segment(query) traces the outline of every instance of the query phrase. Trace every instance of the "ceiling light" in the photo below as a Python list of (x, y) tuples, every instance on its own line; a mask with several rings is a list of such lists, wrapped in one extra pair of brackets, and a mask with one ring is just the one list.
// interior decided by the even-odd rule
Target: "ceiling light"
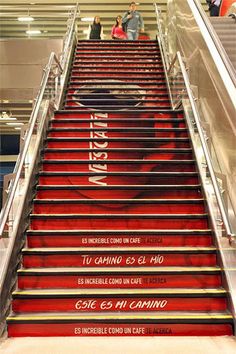
[(85, 17), (80, 19), (82, 20), (80, 21), (86, 22), (90, 22), (94, 20), (94, 18)]
[(24, 124), (20, 122), (16, 122), (14, 123), (6, 123), (6, 125), (13, 126), (19, 126)]
[(30, 35), (34, 35), (41, 34), (41, 31), (39, 30), (28, 30), (27, 29), (26, 34)]
[(0, 122), (7, 122), (11, 120), (17, 120), (17, 118), (10, 117), (6, 118), (4, 118), (0, 117)]
[(34, 21), (34, 18), (30, 16), (26, 16), (22, 17), (18, 17), (18, 21), (23, 22), (30, 22)]

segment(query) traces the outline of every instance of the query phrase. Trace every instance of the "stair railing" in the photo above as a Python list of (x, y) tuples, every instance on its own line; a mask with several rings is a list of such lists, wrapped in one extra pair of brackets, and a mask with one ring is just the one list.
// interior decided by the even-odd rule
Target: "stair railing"
[(173, 97), (169, 83), (169, 80), (167, 74), (170, 64), (170, 59), (168, 54), (167, 45), (167, 40), (165, 32), (163, 25), (163, 20), (161, 10), (157, 5), (155, 2), (154, 5), (156, 16), (158, 35), (157, 40), (158, 38), (159, 47), (163, 65), (164, 67), (164, 71), (166, 79), (167, 87), (171, 103), (171, 106), (174, 107)]
[[(79, 7), (78, 2), (75, 7), (71, 10), (67, 23), (67, 31), (64, 37), (63, 42), (63, 49), (62, 53), (60, 57), (60, 62), (62, 69), (62, 74), (60, 78), (61, 82), (61, 86), (64, 87), (68, 77), (69, 71), (68, 69), (72, 59), (73, 53), (73, 49), (77, 40), (77, 17), (80, 11), (79, 12)], [(63, 103), (63, 95), (64, 90), (61, 90), (58, 92), (57, 109), (60, 109)]]
[[(235, 270), (236, 220), (235, 210), (231, 201), (229, 194), (224, 195), (225, 191), (221, 185), (223, 176), (218, 160), (216, 165), (216, 158), (214, 158), (214, 168), (213, 165), (213, 158), (214, 152), (210, 154), (210, 148), (213, 148), (207, 135), (202, 126), (200, 115), (196, 100), (197, 95), (194, 91), (195, 87), (190, 85), (189, 76), (182, 57), (179, 51), (175, 50), (176, 54), (171, 63), (164, 65), (164, 69), (169, 66), (166, 75), (170, 92), (171, 101), (173, 109), (177, 109), (183, 107), (193, 146), (196, 155), (196, 159), (204, 191), (208, 204), (212, 227), (216, 236), (216, 240), (220, 257), (221, 265), (224, 272), (223, 282), (228, 291), (229, 297), (229, 306), (233, 315), (235, 325), (236, 323), (236, 293)], [(168, 54), (167, 40), (163, 41), (160, 35), (158, 39), (161, 53), (164, 52), (163, 47)], [(165, 55), (162, 54), (162, 59), (165, 60)], [(197, 2), (195, 2), (188, 3), (192, 5)], [(178, 43), (181, 49), (181, 43)], [(170, 58), (169, 54), (166, 58)]]
[[(230, 222), (224, 201), (222, 197), (222, 191), (221, 191), (214, 171), (205, 133), (202, 127), (197, 107), (191, 87), (186, 69), (180, 53), (178, 51), (171, 65), (168, 74), (171, 78), (171, 71), (177, 71), (179, 75), (173, 75), (181, 84), (181, 90), (178, 94), (178, 100), (182, 97), (183, 104), (190, 134), (192, 135), (192, 143), (198, 141), (195, 147), (198, 152), (198, 156), (202, 158), (201, 164), (197, 161), (199, 164), (199, 170), (202, 175), (203, 182), (207, 180), (207, 185), (210, 185), (210, 178), (219, 211), (215, 219), (217, 226), (217, 230), (220, 227), (223, 236), (227, 236), (230, 242), (231, 243), (235, 242), (236, 235)], [(212, 208), (213, 215), (216, 214), (216, 207)], [(202, 149), (202, 154), (200, 153), (200, 149)], [(174, 70), (177, 65), (178, 69)], [(202, 186), (206, 186), (205, 182)], [(209, 196), (209, 189), (207, 192)]]
[[(171, 63), (169, 63), (168, 47), (166, 38), (163, 34), (163, 30), (161, 24), (163, 21), (160, 8), (155, 4), (154, 4), (156, 12), (158, 28), (158, 42), (164, 66), (172, 108), (175, 110), (179, 108), (188, 106), (188, 111), (191, 110), (191, 117), (188, 121), (189, 128), (191, 133), (193, 127), (195, 136), (192, 137), (194, 141), (197, 133), (199, 140), (199, 146), (195, 148), (198, 149), (202, 146), (202, 163), (205, 167), (206, 174), (210, 176), (210, 178), (216, 199), (214, 203), (218, 205), (218, 212), (216, 213), (216, 208), (212, 208), (212, 215), (217, 214), (215, 220), (218, 226), (220, 225), (222, 231), (222, 235), (228, 237), (230, 243), (233, 244), (236, 242), (236, 235), (233, 227), (228, 215), (229, 215), (222, 196), (223, 192), (219, 186), (214, 170), (211, 157), (207, 143), (207, 139), (204, 131), (202, 127), (200, 118), (195, 100), (189, 80), (187, 70), (185, 67), (182, 57), (179, 51), (176, 54)], [(205, 179), (202, 173), (203, 183)], [(199, 171), (201, 171), (201, 166), (199, 166)], [(233, 208), (229, 208), (231, 209), (233, 214)], [(209, 179), (206, 183), (209, 184)]]
[(45, 68), (44, 68), (39, 90), (33, 108), (27, 129), (24, 138), (24, 145), (18, 157), (11, 180), (8, 186), (8, 194), (6, 202), (0, 214), (0, 271), (0, 336), (5, 328), (5, 318), (9, 310), (10, 302), (9, 296), (13, 287), (15, 286), (16, 270), (21, 261), (19, 253), (20, 248), (24, 245), (24, 236), (28, 223), (28, 217), (31, 210), (31, 201), (36, 179), (37, 180), (40, 160), (40, 152), (44, 145), (49, 122), (53, 115), (55, 110), (60, 107), (63, 96), (64, 89), (68, 72), (68, 67), (73, 54), (74, 45), (76, 40), (76, 19), (78, 11), (78, 3), (71, 12), (67, 32), (64, 41), (63, 52), (60, 62), (55, 53), (51, 53), (49, 60)]
[[(228, 291), (229, 306), (234, 318), (234, 322), (236, 325), (236, 300), (235, 265), (235, 256), (236, 236), (231, 221), (236, 219), (232, 205), (227, 209), (222, 195), (224, 191), (220, 187), (212, 163), (212, 161), (207, 142), (207, 138), (202, 128), (197, 106), (194, 98), (185, 66), (179, 51), (173, 61), (180, 67), (186, 89), (186, 93), (182, 100), (182, 104), (185, 114), (187, 124), (194, 150), (196, 154), (196, 161), (205, 195), (208, 203), (209, 213), (211, 220), (212, 227), (216, 236), (217, 243), (220, 256), (221, 263), (225, 278), (223, 282)], [(226, 236), (232, 248), (228, 248), (227, 241), (226, 244), (221, 236)], [(230, 211), (232, 218), (230, 221)]]

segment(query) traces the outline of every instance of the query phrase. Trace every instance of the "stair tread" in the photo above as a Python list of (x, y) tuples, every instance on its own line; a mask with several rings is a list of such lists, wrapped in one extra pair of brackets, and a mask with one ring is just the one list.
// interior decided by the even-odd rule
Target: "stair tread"
[(199, 213), (189, 214), (185, 213), (181, 214), (169, 214), (161, 213), (163, 214), (154, 213), (152, 214), (148, 213), (142, 214), (144, 213), (136, 214), (128, 214), (120, 213), (110, 214), (102, 213), (104, 214), (99, 213), (93, 214), (87, 213), (83, 214), (79, 213), (67, 214), (63, 213), (47, 214), (40, 214), (34, 213), (29, 215), (33, 218), (52, 218), (56, 217), (65, 218), (92, 218), (113, 218), (111, 219), (118, 218), (171, 218), (199, 218), (197, 217), (203, 218), (208, 216), (208, 214), (206, 213)]
[(130, 203), (134, 204), (139, 203), (159, 203), (164, 202), (168, 204), (173, 202), (178, 203), (194, 203), (192, 202), (198, 203), (204, 201), (204, 198), (191, 198), (186, 199), (182, 198), (179, 199), (175, 198), (165, 199), (161, 198), (151, 199), (120, 199), (116, 198), (112, 199), (95, 199), (97, 198), (89, 199), (39, 199), (35, 199), (37, 198), (33, 199), (34, 203), (39, 203), (43, 204), (50, 203), (79, 203), (77, 204), (86, 203), (114, 203), (119, 202), (126, 203)]
[[(185, 121), (185, 119), (183, 118), (161, 118), (161, 121), (156, 118), (143, 118), (143, 119), (138, 117), (138, 118), (122, 118), (122, 121), (125, 122), (133, 122), (137, 123), (137, 119), (138, 119), (138, 122), (154, 122), (159, 123), (164, 122), (176, 122)], [(53, 118), (49, 121), (53, 123), (56, 122), (65, 122), (69, 123), (74, 122), (85, 122), (87, 123), (94, 122), (94, 119), (87, 118), (71, 118), (71, 116), (69, 120), (64, 118)], [(120, 124), (120, 119), (114, 118), (109, 119), (109, 118), (99, 118), (95, 120), (98, 122), (119, 122)]]
[[(177, 153), (188, 152), (192, 152), (192, 148), (168, 148), (164, 149), (158, 148), (142, 148), (142, 152), (159, 152), (167, 153), (172, 152)], [(43, 151), (48, 152), (81, 152), (94, 151), (94, 149), (92, 148), (44, 148)], [(106, 151), (111, 152), (109, 151), (120, 152), (128, 152), (132, 151), (136, 152), (140, 152), (140, 148), (106, 148)], [(104, 151), (104, 148), (96, 148), (96, 151)]]
[(100, 253), (105, 252), (110, 253), (115, 252), (115, 253), (119, 252), (121, 254), (125, 252), (131, 253), (133, 252), (142, 253), (140, 252), (163, 253), (169, 253), (167, 252), (176, 253), (182, 252), (185, 253), (192, 252), (196, 253), (203, 252), (215, 252), (217, 248), (213, 246), (209, 247), (199, 247), (197, 246), (191, 247), (187, 246), (181, 247), (174, 246), (176, 247), (154, 247), (156, 248), (150, 247), (95, 247), (97, 248), (91, 247), (59, 247), (55, 248), (51, 247), (35, 248), (23, 248), (21, 253), (72, 253), (89, 252)]
[[(189, 137), (160, 137), (162, 138), (156, 137), (113, 137), (115, 138), (111, 137), (107, 138), (106, 136), (106, 141), (131, 141), (140, 142), (144, 141), (146, 142), (165, 141), (189, 141)], [(84, 138), (76, 137), (49, 137), (45, 140), (52, 141), (61, 141), (65, 140), (70, 141), (104, 141), (104, 138), (100, 137), (89, 138), (89, 137)]]
[(130, 234), (137, 233), (142, 235), (143, 234), (155, 233), (156, 234), (169, 234), (167, 235), (174, 234), (184, 234), (186, 237), (186, 233), (191, 235), (195, 233), (210, 233), (213, 231), (210, 229), (201, 229), (203, 230), (195, 229), (190, 229), (178, 230), (180, 229), (174, 230), (157, 229), (153, 230), (151, 229), (141, 230), (137, 229), (137, 230), (133, 229), (129, 230), (125, 229), (126, 230), (95, 230), (91, 229), (85, 230), (87, 229), (81, 230), (33, 230), (29, 229), (28, 228), (27, 233), (38, 234), (43, 234), (47, 233), (56, 234), (60, 233), (75, 234), (84, 234), (88, 233), (103, 234), (119, 234), (126, 233)]
[(108, 297), (111, 295), (141, 295), (139, 296), (146, 295), (174, 295), (172, 296), (181, 295), (223, 295), (228, 294), (226, 290), (222, 288), (203, 289), (178, 288), (151, 289), (109, 289), (109, 292), (107, 292), (107, 289), (88, 289), (48, 289), (38, 290), (40, 289), (21, 290), (19, 289), (13, 292), (13, 296), (52, 296), (59, 295), (63, 296), (74, 295), (104, 295)]
[(53, 175), (51, 176), (67, 175), (74, 176), (72, 175), (81, 176), (91, 176), (98, 175), (115, 176), (145, 176), (198, 176), (198, 172), (190, 172), (186, 171), (176, 172), (171, 171), (171, 172), (167, 171), (163, 172), (158, 171), (142, 172), (118, 171), (120, 172), (107, 172), (102, 171), (96, 172), (87, 172), (67, 171), (41, 171), (40, 170), (39, 175), (46, 175), (44, 176)]
[(223, 270), (219, 266), (211, 267), (192, 267), (174, 266), (164, 267), (161, 266), (157, 267), (116, 267), (88, 267), (81, 268), (83, 267), (61, 267), (53, 268), (49, 267), (45, 268), (22, 268), (17, 271), (18, 274), (23, 274), (27, 275), (31, 273), (34, 274), (57, 274), (55, 275), (62, 274), (76, 274), (81, 273), (96, 274), (100, 275), (101, 274), (108, 274), (112, 273), (121, 274), (150, 274), (156, 273), (160, 274), (165, 273), (179, 274), (188, 273), (197, 273), (202, 272), (209, 273), (216, 272), (220, 272)]
[(177, 128), (173, 127), (167, 128), (154, 128), (150, 127), (148, 128), (142, 127), (144, 128), (130, 127), (118, 127), (114, 128), (104, 127), (106, 128), (96, 126), (96, 127), (91, 128), (87, 128), (71, 127), (73, 128), (67, 127), (57, 127), (51, 128), (50, 127), (49, 132), (54, 131), (73, 131), (78, 132), (76, 131), (84, 132), (97, 131), (114, 132), (118, 132), (122, 131), (129, 132), (167, 132), (171, 131), (183, 132), (187, 131), (187, 128), (181, 128), (183, 127)]
[(189, 312), (165, 312), (164, 314), (155, 312), (146, 314), (146, 312), (140, 313), (135, 312), (127, 313), (110, 313), (100, 314), (88, 313), (84, 314), (72, 313), (70, 314), (62, 312), (58, 314), (43, 313), (17, 314), (13, 314), (8, 317), (8, 321), (27, 321), (40, 320), (38, 321), (50, 320), (81, 321), (89, 319), (98, 320), (137, 320), (166, 320), (202, 320), (200, 321), (209, 320), (229, 320), (231, 323), (233, 316), (227, 312), (213, 313), (206, 312), (202, 313), (196, 311), (190, 314)]
[[(163, 109), (159, 108), (161, 109), (156, 109), (156, 112), (159, 113), (171, 113), (175, 115), (179, 113), (183, 114), (183, 110), (177, 110), (173, 111), (173, 110), (169, 108), (170, 109)], [(78, 110), (79, 112), (84, 114), (85, 113), (89, 113), (98, 114), (102, 112), (99, 108), (99, 111), (94, 111), (94, 109), (89, 109), (89, 107), (86, 111), (79, 109)], [(67, 109), (69, 110), (59, 110), (58, 109), (57, 114), (63, 114), (61, 113), (67, 114), (72, 113), (76, 113), (76, 111), (75, 110), (71, 110)], [(123, 114), (124, 113), (126, 114), (131, 112), (133, 110), (130, 110), (126, 111), (119, 111), (119, 114)], [(134, 109), (135, 113), (137, 113), (141, 110), (138, 109)], [(112, 84), (118, 84), (113, 82), (112, 82)], [(99, 84), (99, 82), (96, 82), (96, 84)], [(150, 111), (146, 111), (149, 113), (150, 113)], [(145, 111), (145, 109), (141, 112)], [(85, 88), (88, 89), (88, 87)], [(126, 84), (128, 83), (123, 83)]]
[(56, 189), (87, 189), (85, 188), (94, 189), (144, 189), (150, 189), (154, 190), (156, 188), (164, 189), (168, 188), (173, 189), (178, 188), (183, 189), (188, 188), (186, 189), (199, 188), (202, 186), (199, 184), (179, 185), (146, 185), (148, 184), (142, 185), (103, 185), (105, 186), (99, 185), (94, 186), (92, 185), (46, 185), (42, 185), (38, 184), (37, 189), (51, 189), (49, 188)]
[[(124, 163), (135, 164), (139, 163), (146, 164), (163, 164), (167, 163), (174, 164), (178, 163), (184, 164), (193, 163), (196, 161), (193, 159), (171, 159), (173, 160), (157, 159), (105, 159), (107, 160), (102, 160), (103, 163), (104, 162), (107, 164), (126, 164)], [(49, 159), (51, 160), (45, 159), (41, 160), (43, 164), (55, 164), (53, 163), (62, 164), (89, 164), (94, 163), (92, 164), (100, 163), (101, 161), (101, 160), (84, 159)]]

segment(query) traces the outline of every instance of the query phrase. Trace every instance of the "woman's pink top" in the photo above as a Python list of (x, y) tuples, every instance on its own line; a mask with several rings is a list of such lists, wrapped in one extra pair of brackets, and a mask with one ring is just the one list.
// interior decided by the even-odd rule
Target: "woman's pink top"
[(123, 31), (122, 27), (115, 27), (115, 24), (112, 28), (111, 35), (112, 39), (114, 37), (120, 39), (127, 39), (127, 34)]

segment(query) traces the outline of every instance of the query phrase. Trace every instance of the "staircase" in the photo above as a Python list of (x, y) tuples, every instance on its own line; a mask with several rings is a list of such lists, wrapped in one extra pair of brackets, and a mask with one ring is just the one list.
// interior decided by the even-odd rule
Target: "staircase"
[(8, 319), (8, 336), (121, 336), (232, 335), (232, 317), (228, 310), (226, 291), (222, 286), (222, 272), (215, 242), (183, 113), (171, 110), (160, 53), (156, 41), (79, 41), (76, 48), (63, 110), (57, 111), (51, 122), (42, 157), (42, 162), (27, 235), (27, 243), (22, 252), (22, 268), (18, 270), (18, 289), (13, 293), (12, 312)]

